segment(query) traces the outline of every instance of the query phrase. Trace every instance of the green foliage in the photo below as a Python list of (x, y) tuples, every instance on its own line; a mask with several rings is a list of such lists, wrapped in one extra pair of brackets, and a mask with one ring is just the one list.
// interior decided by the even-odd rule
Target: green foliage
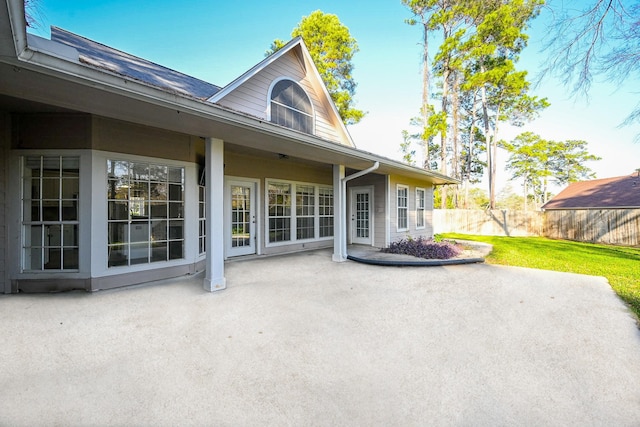
[[(353, 78), (353, 55), (359, 51), (356, 39), (351, 36), (348, 27), (342, 24), (337, 16), (333, 14), (326, 14), (319, 9), (304, 17), (291, 33), (292, 37), (302, 37), (336, 107), (342, 119), (345, 124), (356, 124), (364, 117), (364, 112), (355, 108), (353, 98), (357, 84)], [(267, 53), (269, 55), (281, 49), (286, 43), (276, 38)]]
[(600, 160), (597, 156), (588, 153), (587, 148), (588, 142), (580, 140), (570, 140), (561, 142), (543, 139), (537, 134), (530, 132), (524, 132), (510, 142), (502, 142), (501, 146), (507, 150), (510, 154), (506, 164), (506, 169), (512, 172), (512, 178), (522, 178), (527, 186), (533, 190), (535, 195), (541, 195), (544, 203), (547, 199), (546, 190), (548, 178), (553, 178), (558, 184), (565, 184), (595, 177), (594, 173), (589, 167), (585, 166), (585, 162)]
[(493, 245), (493, 252), (485, 259), (488, 263), (541, 269), (606, 277), (614, 290), (631, 308), (640, 317), (640, 275), (637, 270), (640, 262), (640, 248), (635, 248), (566, 241), (551, 240), (546, 238), (530, 237), (517, 238), (513, 237), (481, 236), (447, 233), (442, 236), (451, 239), (461, 239), (485, 242)]

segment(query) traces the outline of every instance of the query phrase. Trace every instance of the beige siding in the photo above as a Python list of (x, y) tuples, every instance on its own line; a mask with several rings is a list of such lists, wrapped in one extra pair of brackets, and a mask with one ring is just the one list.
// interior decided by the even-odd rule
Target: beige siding
[(12, 136), (12, 142), (13, 148), (22, 149), (86, 149), (91, 148), (91, 116), (86, 114), (68, 114), (27, 114), (14, 116), (14, 132)]
[(323, 94), (316, 91), (311, 81), (305, 74), (304, 68), (293, 52), (290, 52), (279, 60), (269, 65), (259, 73), (252, 77), (222, 99), (219, 104), (266, 120), (267, 118), (269, 88), (274, 80), (284, 77), (289, 78), (299, 83), (310, 97), (315, 113), (315, 134), (322, 138), (341, 143), (347, 143), (341, 136), (341, 132), (336, 131), (336, 124), (331, 119), (332, 115), (327, 106), (322, 100)]
[[(389, 210), (390, 242), (394, 242), (409, 236), (416, 238), (421, 236), (427, 238), (433, 237), (433, 188), (430, 183), (412, 180), (397, 176), (390, 176), (390, 208)], [(408, 230), (402, 231), (398, 231), (397, 224), (397, 185), (404, 185), (409, 187), (408, 194)], [(416, 188), (424, 188), (426, 193), (425, 209), (426, 211), (425, 218), (425, 229), (416, 229)]]
[(203, 151), (204, 143), (202, 139), (183, 134), (106, 118), (84, 114), (27, 114), (15, 116), (14, 132), (12, 136), (12, 147), (18, 149), (93, 149), (185, 161), (196, 161), (198, 151)]
[(225, 176), (235, 178), (249, 178), (258, 180), (260, 188), (258, 193), (260, 201), (259, 206), (260, 213), (257, 232), (261, 238), (262, 244), (260, 250), (262, 254), (274, 254), (291, 252), (315, 248), (329, 247), (333, 246), (333, 240), (328, 240), (287, 244), (267, 247), (265, 240), (265, 229), (268, 225), (266, 213), (265, 200), (266, 196), (265, 191), (267, 179), (325, 185), (332, 187), (333, 174), (331, 165), (313, 165), (298, 163), (289, 159), (279, 159), (276, 154), (261, 156), (225, 151)]
[(7, 160), (9, 152), (10, 128), (10, 118), (8, 114), (0, 111), (0, 293), (11, 291), (4, 285), (8, 285), (7, 272), (7, 262), (6, 257), (8, 254), (7, 248), (8, 242), (6, 218), (7, 178), (7, 168), (8, 170)]
[(204, 145), (203, 140), (188, 135), (135, 124), (101, 117), (92, 117), (92, 148), (99, 150), (167, 159), (195, 162), (198, 145)]

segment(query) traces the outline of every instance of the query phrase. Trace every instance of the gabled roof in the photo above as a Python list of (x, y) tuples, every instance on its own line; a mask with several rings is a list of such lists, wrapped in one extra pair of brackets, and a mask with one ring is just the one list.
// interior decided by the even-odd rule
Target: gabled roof
[(208, 99), (209, 102), (217, 103), (252, 77), (258, 74), (271, 64), (290, 52), (293, 52), (298, 58), (302, 66), (312, 80), (316, 89), (322, 92), (323, 98), (334, 117), (334, 124), (339, 127), (348, 140), (349, 144), (353, 147), (356, 147), (348, 131), (341, 118), (337, 108), (332, 99), (302, 38), (299, 36), (290, 41), (283, 47), (260, 62), (230, 83), (221, 90)]
[(603, 208), (607, 209), (616, 208), (640, 208), (640, 173), (636, 173), (624, 176), (577, 182), (571, 184), (548, 202), (542, 208), (546, 210), (563, 209), (594, 209)]
[(79, 60), (84, 63), (163, 89), (178, 92), (201, 100), (205, 100), (220, 91), (220, 87), (132, 55), (107, 46), (54, 26), (51, 26), (51, 41), (63, 44), (76, 49), (79, 54)]

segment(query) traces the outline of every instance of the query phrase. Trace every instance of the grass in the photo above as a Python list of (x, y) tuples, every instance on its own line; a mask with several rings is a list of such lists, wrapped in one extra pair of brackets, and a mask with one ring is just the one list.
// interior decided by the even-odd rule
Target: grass
[(605, 245), (555, 240), (539, 237), (517, 237), (481, 236), (449, 233), (438, 236), (449, 239), (458, 239), (485, 242), (493, 245), (493, 251), (486, 259), (487, 263), (495, 264), (533, 268), (606, 277), (614, 290), (631, 308), (640, 320), (640, 248)]

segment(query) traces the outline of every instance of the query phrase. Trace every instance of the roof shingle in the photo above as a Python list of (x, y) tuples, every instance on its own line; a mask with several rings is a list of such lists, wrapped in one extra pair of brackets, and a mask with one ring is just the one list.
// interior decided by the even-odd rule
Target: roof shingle
[(162, 89), (178, 93), (202, 100), (206, 100), (222, 89), (215, 85), (118, 50), (88, 39), (52, 25), (51, 30), (51, 40), (74, 48), (78, 51), (81, 61), (85, 63)]
[(558, 209), (635, 208), (640, 208), (640, 173), (635, 173), (631, 175), (572, 183), (566, 188), (544, 205), (542, 208), (547, 210)]

